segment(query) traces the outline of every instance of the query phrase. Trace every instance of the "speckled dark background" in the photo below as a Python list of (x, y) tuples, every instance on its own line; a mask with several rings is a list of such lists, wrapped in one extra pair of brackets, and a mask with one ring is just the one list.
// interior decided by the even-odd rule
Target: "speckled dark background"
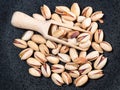
[[(0, 0), (0, 90), (120, 90), (120, 21), (119, 23), (120, 17), (120, 1), (118, 0)], [(13, 12), (17, 10), (22, 11), (30, 15), (32, 15), (32, 13), (38, 13), (40, 12), (39, 7), (44, 4), (48, 5), (51, 9), (53, 13), (54, 10), (56, 5), (65, 5), (69, 7), (70, 7), (73, 2), (78, 2), (82, 10), (85, 6), (91, 5), (94, 9), (94, 11), (99, 10), (101, 10), (105, 13), (104, 20), (106, 22), (98, 27), (103, 29), (105, 33), (105, 40), (106, 40), (112, 44), (113, 48), (113, 52), (109, 53), (105, 53), (105, 56), (109, 57), (108, 58), (108, 62), (105, 68), (104, 69), (105, 76), (102, 78), (98, 80), (89, 80), (89, 82), (85, 85), (81, 87), (77, 88), (73, 85), (68, 86), (64, 85), (61, 87), (56, 86), (51, 80), (50, 78), (43, 78), (45, 77), (38, 78), (32, 77), (32, 76), (28, 74), (28, 70), (29, 66), (23, 60), (22, 62), (18, 56), (18, 55), (21, 50), (21, 49), (16, 48), (12, 43), (15, 38), (20, 38), (21, 36), (24, 32), (23, 30), (17, 29), (11, 26), (10, 22)]]

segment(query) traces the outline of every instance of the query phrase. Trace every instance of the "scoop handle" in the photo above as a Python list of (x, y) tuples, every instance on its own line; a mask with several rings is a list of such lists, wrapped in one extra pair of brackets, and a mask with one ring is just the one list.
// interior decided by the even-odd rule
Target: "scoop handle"
[(39, 22), (30, 16), (22, 12), (18, 11), (17, 11), (15, 12), (14, 13), (11, 20), (11, 24), (15, 27), (24, 29), (28, 29), (39, 32), (40, 33), (41, 33), (40, 29), (42, 28), (39, 26), (43, 26), (43, 24)]

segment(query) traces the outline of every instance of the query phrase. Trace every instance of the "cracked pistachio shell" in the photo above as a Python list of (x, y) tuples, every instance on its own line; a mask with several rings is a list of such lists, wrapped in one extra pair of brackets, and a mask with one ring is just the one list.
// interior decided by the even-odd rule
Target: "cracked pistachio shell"
[(98, 55), (99, 57), (99, 52), (97, 51), (93, 51), (89, 53), (88, 53), (86, 57), (86, 59), (92, 61), (96, 59), (97, 59)]
[(44, 44), (40, 44), (39, 47), (40, 52), (44, 54), (44, 55), (48, 55), (50, 53), (48, 47)]
[(19, 55), (19, 57), (22, 59), (20, 60), (25, 60), (32, 56), (33, 52), (33, 49), (29, 48), (22, 50)]
[(50, 63), (55, 64), (59, 63), (59, 58), (58, 57), (53, 55), (50, 55), (46, 57), (46, 58)]
[(61, 86), (65, 83), (64, 82), (62, 78), (59, 74), (55, 73), (54, 72), (51, 76), (52, 81), (56, 84), (56, 85)]
[(51, 68), (52, 72), (57, 73), (62, 73), (65, 69), (63, 65), (59, 64), (55, 64), (51, 66)]
[(54, 21), (62, 22), (61, 18), (58, 14), (54, 13), (53, 13), (51, 17), (51, 19), (56, 20)]
[(57, 48), (57, 44), (55, 42), (47, 40), (46, 45), (48, 48), (53, 49)]
[(69, 53), (70, 56), (73, 62), (76, 58), (78, 58), (78, 53), (76, 49), (74, 48), (70, 48)]
[(34, 42), (30, 40), (30, 41), (27, 42), (28, 46), (34, 50), (38, 51), (39, 50), (38, 45)]
[(91, 20), (93, 21), (97, 21), (101, 19), (104, 15), (102, 11), (98, 11), (94, 12), (91, 16)]
[(61, 53), (58, 53), (59, 58), (60, 56), (60, 61), (61, 61), (65, 63), (72, 61), (71, 60), (69, 55)]
[(16, 47), (21, 48), (26, 48), (27, 46), (27, 45), (26, 41), (19, 39), (15, 39), (13, 43)]
[(100, 53), (103, 53), (103, 50), (99, 44), (95, 42), (92, 42), (91, 47), (92, 45), (92, 48)]
[(97, 22), (92, 22), (91, 24), (87, 29), (87, 31), (90, 31), (93, 35), (95, 33), (98, 28), (98, 26)]
[(90, 6), (88, 6), (84, 8), (82, 12), (82, 15), (86, 17), (90, 17), (93, 11), (92, 7)]
[(51, 17), (51, 12), (48, 6), (46, 5), (44, 5), (40, 7), (42, 15), (47, 19), (50, 19)]

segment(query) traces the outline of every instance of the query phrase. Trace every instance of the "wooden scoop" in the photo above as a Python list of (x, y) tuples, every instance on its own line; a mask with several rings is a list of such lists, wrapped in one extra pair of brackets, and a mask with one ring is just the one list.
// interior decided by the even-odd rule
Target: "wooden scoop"
[(83, 32), (88, 32), (86, 31), (85, 30), (80, 28), (72, 27), (69, 25), (57, 22), (53, 20), (44, 21), (40, 21), (36, 20), (28, 15), (22, 12), (17, 11), (15, 12), (14, 13), (12, 17), (11, 24), (16, 27), (17, 27), (17, 28), (28, 29), (38, 32), (43, 35), (46, 39), (57, 42), (58, 43), (60, 43), (71, 47), (75, 48), (79, 50), (85, 50), (81, 48), (68, 42), (64, 41), (52, 36), (48, 35), (48, 31), (49, 31), (51, 25), (54, 24), (68, 28), (75, 30), (77, 30)]

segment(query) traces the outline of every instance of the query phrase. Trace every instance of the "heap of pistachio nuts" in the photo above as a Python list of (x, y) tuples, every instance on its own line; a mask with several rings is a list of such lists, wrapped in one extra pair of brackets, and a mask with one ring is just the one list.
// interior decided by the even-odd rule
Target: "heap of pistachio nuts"
[[(101, 19), (104, 15), (102, 11), (97, 11), (93, 12), (93, 8), (90, 6), (85, 7), (81, 12), (78, 3), (73, 3), (70, 10), (68, 7), (64, 6), (56, 6), (55, 11), (55, 13), (51, 14), (51, 12), (48, 6), (44, 5), (40, 7), (40, 8), (42, 15), (38, 14), (37, 13), (33, 14), (33, 18), (39, 21), (44, 21), (50, 19), (52, 19), (56, 21), (68, 24), (72, 26), (73, 26), (84, 29), (89, 32), (82, 33), (81, 31), (73, 30), (64, 27), (60, 27), (56, 25), (52, 25), (50, 29), (50, 34), (54, 37), (58, 38), (79, 46), (80, 47), (84, 49), (84, 51), (76, 50), (75, 48), (71, 48), (67, 46), (53, 42), (54, 41), (47, 40), (41, 35), (40, 34), (36, 34), (32, 31), (26, 31), (24, 35), (23, 35), (21, 39), (15, 39), (13, 43), (15, 46), (23, 49), (25, 49), (20, 52), (19, 57), (20, 55), (21, 60), (25, 60), (30, 67), (29, 72), (32, 76), (39, 77), (42, 75), (45, 77), (51, 77), (52, 80), (56, 85), (61, 86), (64, 84), (70, 85), (68, 84), (74, 83), (76, 87), (84, 85), (88, 80), (89, 79), (96, 79), (100, 78), (104, 76), (102, 68), (106, 65), (107, 61), (107, 57), (103, 56), (104, 51), (108, 52), (112, 51), (112, 47), (108, 42), (104, 41), (103, 42), (104, 37), (104, 33), (102, 29), (98, 29), (98, 23), (96, 22), (103, 23), (105, 22)], [(88, 53), (87, 51), (90, 49), (90, 45), (92, 48), (94, 50)]]

